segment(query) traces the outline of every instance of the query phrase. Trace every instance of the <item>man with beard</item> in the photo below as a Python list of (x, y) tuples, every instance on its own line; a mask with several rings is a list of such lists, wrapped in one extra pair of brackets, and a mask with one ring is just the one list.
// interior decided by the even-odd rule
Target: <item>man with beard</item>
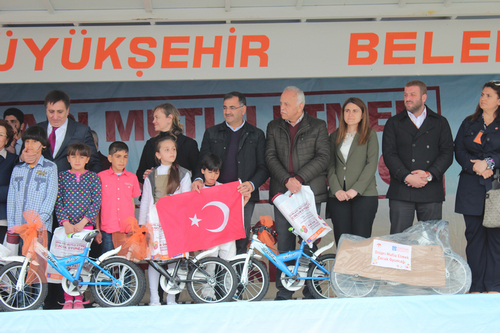
[(423, 82), (415, 80), (407, 83), (404, 89), (404, 96), (405, 110), (390, 118), (386, 123), (383, 134), (382, 149), (384, 161), (390, 173), (390, 185), (387, 194), (390, 210), (391, 234), (402, 232), (413, 224), (414, 216), (416, 211), (418, 221), (425, 221), (442, 218), (442, 203), (445, 199), (443, 183), (443, 177), (453, 160), (453, 139), (448, 121), (442, 116), (429, 109), (425, 104), (427, 97), (427, 87)]

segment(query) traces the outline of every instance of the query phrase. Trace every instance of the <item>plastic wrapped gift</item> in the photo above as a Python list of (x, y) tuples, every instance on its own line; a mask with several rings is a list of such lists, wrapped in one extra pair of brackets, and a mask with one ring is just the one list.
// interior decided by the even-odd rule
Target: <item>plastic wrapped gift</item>
[(355, 235), (343, 234), (340, 239), (335, 264), (332, 271), (331, 280), (332, 286), (339, 297), (387, 296), (402, 295), (449, 294), (465, 293), (469, 290), (471, 283), (471, 272), (469, 266), (463, 258), (452, 251), (449, 242), (448, 221), (428, 221), (418, 223), (401, 233), (397, 234), (366, 239)]

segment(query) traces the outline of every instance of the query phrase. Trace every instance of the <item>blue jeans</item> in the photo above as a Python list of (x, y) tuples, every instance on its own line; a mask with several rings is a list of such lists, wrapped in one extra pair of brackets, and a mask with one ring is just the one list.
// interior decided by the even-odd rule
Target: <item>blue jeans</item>
[(112, 233), (108, 233), (104, 231), (101, 230), (102, 240), (102, 245), (101, 243), (102, 250), (102, 254), (114, 249), (114, 246), (112, 238)]

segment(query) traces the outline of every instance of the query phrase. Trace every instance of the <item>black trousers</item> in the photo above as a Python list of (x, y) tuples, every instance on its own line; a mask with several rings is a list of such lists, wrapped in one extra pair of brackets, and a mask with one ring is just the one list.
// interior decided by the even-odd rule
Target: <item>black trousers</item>
[(423, 203), (404, 201), (389, 199), (390, 215), (391, 228), (390, 229), (390, 234), (393, 234), (402, 232), (413, 225), (414, 216), (416, 211), (418, 221), (441, 220), (442, 218), (442, 202), (437, 202)]
[(476, 292), (495, 291), (500, 292), (500, 228), (485, 228), (482, 224), (483, 220), (483, 216), (464, 215), (466, 227), (465, 234), (467, 240), (466, 251), (467, 260), (472, 272), (472, 282), (470, 292)]
[(338, 248), (340, 236), (345, 233), (361, 236), (367, 238), (371, 237), (373, 223), (378, 207), (378, 196), (359, 196), (359, 195), (348, 201), (340, 201), (335, 197), (329, 197), (327, 204), (331, 219), (333, 224), (335, 241)]

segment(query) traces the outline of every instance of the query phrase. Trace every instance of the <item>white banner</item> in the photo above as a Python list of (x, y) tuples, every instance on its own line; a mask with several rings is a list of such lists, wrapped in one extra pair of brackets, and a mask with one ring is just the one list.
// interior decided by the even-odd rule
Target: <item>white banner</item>
[(218, 25), (160, 25), (148, 26), (0, 28), (0, 78), (2, 83), (43, 82), (151, 81), (178, 80), (274, 78), (301, 78), (463, 74), (484, 74), (500, 72), (500, 33), (497, 19), (472, 20), (381, 22), (354, 22)]

